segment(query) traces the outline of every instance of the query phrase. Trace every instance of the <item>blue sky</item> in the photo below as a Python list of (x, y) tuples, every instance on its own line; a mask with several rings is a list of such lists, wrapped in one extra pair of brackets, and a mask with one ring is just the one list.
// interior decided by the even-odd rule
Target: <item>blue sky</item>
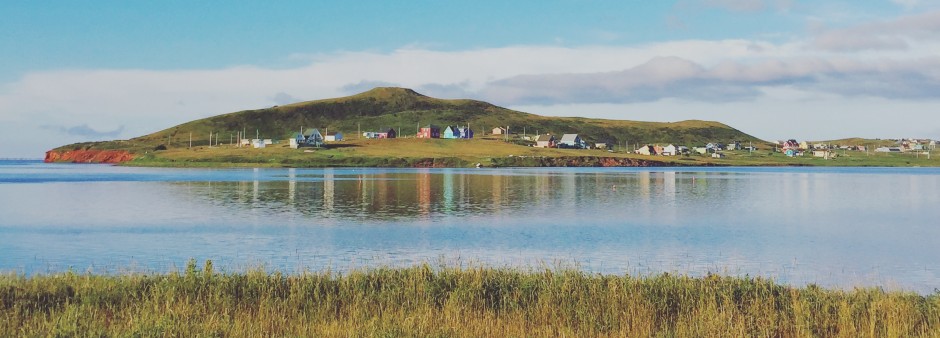
[(906, 0), (809, 2), (792, 0), (684, 0), (676, 1), (367, 1), (349, 2), (288, 1), (146, 2), (116, 1), (6, 1), (1, 3), (0, 48), (0, 131), (13, 147), (0, 148), (0, 157), (38, 157), (47, 149), (69, 142), (132, 137), (205, 116), (296, 101), (345, 95), (377, 85), (403, 85), (433, 96), (475, 98), (537, 114), (663, 121), (690, 119), (718, 120), (768, 140), (783, 138), (818, 139), (848, 137), (940, 137), (940, 50), (940, 1)]

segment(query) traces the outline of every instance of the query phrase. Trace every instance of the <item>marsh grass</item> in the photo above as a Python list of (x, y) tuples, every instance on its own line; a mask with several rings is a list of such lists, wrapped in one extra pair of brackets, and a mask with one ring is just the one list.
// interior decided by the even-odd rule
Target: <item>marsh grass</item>
[(253, 270), (242, 273), (218, 273), (208, 260), (200, 270), (193, 260), (183, 272), (164, 274), (97, 275), (68, 273), (27, 277), (14, 274), (0, 275), (0, 333), (23, 336), (512, 336), (598, 336), (687, 337), (691, 336), (858, 337), (930, 337), (940, 335), (940, 293), (927, 296), (902, 292), (886, 292), (879, 289), (829, 290), (813, 286), (798, 288), (780, 285), (762, 278), (710, 276), (698, 278), (665, 274), (643, 277), (601, 275), (572, 270), (417, 266), (406, 268), (380, 268), (337, 274), (330, 272), (291, 274)]

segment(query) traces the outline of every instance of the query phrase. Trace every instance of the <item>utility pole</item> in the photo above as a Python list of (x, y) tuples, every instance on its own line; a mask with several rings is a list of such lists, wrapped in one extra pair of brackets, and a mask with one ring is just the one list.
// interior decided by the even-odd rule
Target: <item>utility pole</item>
[(192, 132), (190, 132), (189, 135), (189, 148), (192, 148)]
[(357, 123), (357, 131), (358, 139), (361, 139), (362, 134), (361, 131), (361, 123)]

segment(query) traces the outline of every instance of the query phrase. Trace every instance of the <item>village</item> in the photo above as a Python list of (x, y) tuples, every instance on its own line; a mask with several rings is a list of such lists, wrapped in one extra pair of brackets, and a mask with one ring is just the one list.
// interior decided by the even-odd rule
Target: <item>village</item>
[[(761, 150), (751, 143), (733, 140), (726, 143), (716, 142), (692, 146), (672, 144), (631, 144), (624, 142), (617, 144), (609, 141), (599, 142), (588, 142), (582, 135), (574, 133), (557, 136), (549, 133), (532, 135), (512, 133), (508, 126), (492, 127), (488, 135), (485, 131), (482, 136), (489, 139), (500, 139), (518, 144), (539, 148), (602, 150), (610, 152), (627, 152), (639, 155), (650, 156), (706, 156), (716, 158), (724, 158), (727, 152), (743, 151), (748, 152), (755, 152)], [(836, 144), (821, 142), (798, 141), (793, 139), (771, 143), (774, 148), (764, 150), (773, 153), (780, 153), (788, 157), (799, 157), (808, 156), (827, 159), (835, 159), (850, 152), (874, 153), (902, 153), (923, 154), (929, 157), (931, 151), (936, 149), (937, 141), (929, 139), (898, 139), (880, 142), (880, 146), (853, 144)], [(468, 126), (449, 125), (442, 128), (438, 125), (430, 124), (422, 127), (418, 125), (416, 134), (403, 136), (400, 128), (386, 127), (360, 132), (356, 137), (367, 139), (395, 139), (400, 137), (423, 139), (473, 139), (476, 133)], [(287, 140), (289, 148), (325, 148), (334, 143), (346, 141), (343, 133), (326, 129), (322, 132), (317, 128), (302, 128)], [(239, 138), (238, 147), (264, 148), (274, 144), (280, 144), (280, 140), (257, 138), (253, 139)]]

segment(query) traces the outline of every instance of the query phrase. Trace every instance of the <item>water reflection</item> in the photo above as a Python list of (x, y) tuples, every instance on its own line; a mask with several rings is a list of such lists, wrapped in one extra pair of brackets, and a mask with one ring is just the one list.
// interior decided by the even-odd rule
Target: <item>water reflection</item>
[[(131, 261), (162, 272), (167, 265), (183, 265), (188, 258), (212, 259), (235, 267), (259, 262), (280, 269), (340, 267), (382, 264), (402, 265), (452, 256), (495, 265), (524, 265), (567, 261), (592, 271), (611, 273), (643, 273), (667, 271), (696, 274), (710, 271), (770, 276), (786, 282), (847, 286), (895, 284), (903, 288), (928, 292), (940, 282), (938, 216), (940, 171), (883, 172), (880, 168), (830, 172), (826, 169), (784, 168), (773, 171), (746, 169), (645, 170), (620, 168), (475, 170), (471, 169), (325, 169), (169, 170), (103, 167), (69, 167), (59, 176), (45, 174), (46, 167), (0, 171), (0, 182), (45, 182), (0, 184), (0, 258), (0, 270), (59, 271), (68, 266), (125, 266)], [(56, 213), (45, 212), (50, 204), (56, 206)]]

